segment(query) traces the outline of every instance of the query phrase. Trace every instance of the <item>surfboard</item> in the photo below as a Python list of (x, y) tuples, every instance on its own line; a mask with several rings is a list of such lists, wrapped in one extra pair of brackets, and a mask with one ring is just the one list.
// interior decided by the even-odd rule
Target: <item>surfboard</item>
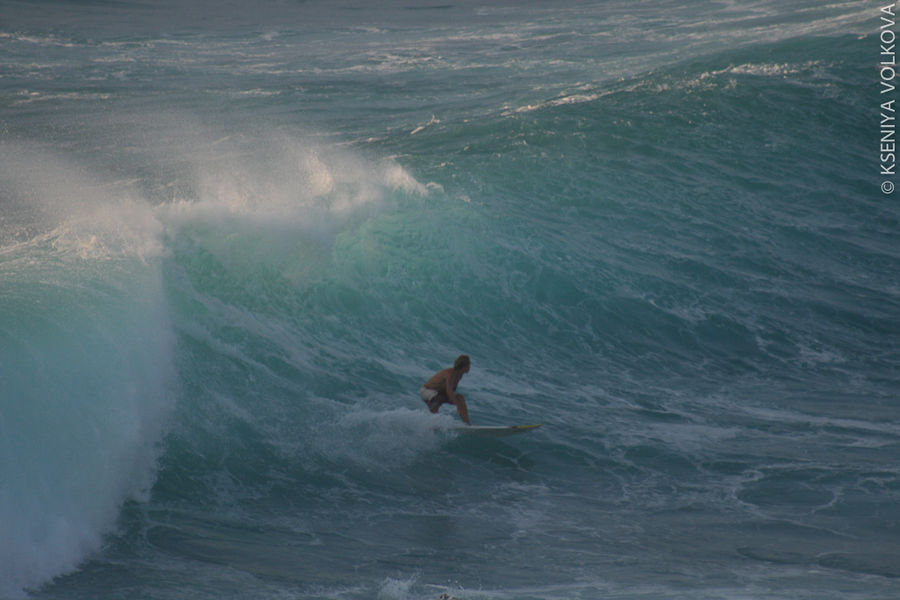
[(542, 426), (542, 424), (531, 424), (529, 425), (495, 426), (461, 426), (452, 428), (455, 432), (493, 437), (502, 437), (534, 430)]

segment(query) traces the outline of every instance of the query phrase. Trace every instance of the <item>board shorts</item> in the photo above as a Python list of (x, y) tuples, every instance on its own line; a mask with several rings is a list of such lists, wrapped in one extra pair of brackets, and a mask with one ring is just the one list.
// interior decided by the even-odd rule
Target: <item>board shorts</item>
[(444, 393), (422, 386), (419, 391), (421, 397), (430, 410), (434, 410), (442, 404), (447, 403), (452, 404)]

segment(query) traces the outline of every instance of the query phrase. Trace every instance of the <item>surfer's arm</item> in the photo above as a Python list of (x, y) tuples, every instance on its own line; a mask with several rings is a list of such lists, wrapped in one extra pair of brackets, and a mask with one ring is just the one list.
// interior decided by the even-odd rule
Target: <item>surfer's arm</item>
[(464, 422), (468, 425), (471, 425), (468, 414), (467, 406), (463, 394), (458, 394), (460, 395), (456, 395), (456, 400), (455, 404), (459, 415)]
[(445, 388), (447, 397), (452, 404), (456, 406), (459, 416), (467, 425), (471, 425), (468, 414), (467, 406), (463, 394), (455, 394), (455, 388), (462, 375), (456, 375), (455, 372), (447, 376)]

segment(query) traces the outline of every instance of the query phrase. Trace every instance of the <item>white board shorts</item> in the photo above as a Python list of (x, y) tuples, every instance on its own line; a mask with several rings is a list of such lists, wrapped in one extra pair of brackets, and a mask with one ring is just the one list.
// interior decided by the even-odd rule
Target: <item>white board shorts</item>
[(430, 409), (433, 409), (435, 404), (440, 405), (440, 398), (438, 398), (440, 392), (423, 386), (419, 389), (420, 396), (422, 399)]

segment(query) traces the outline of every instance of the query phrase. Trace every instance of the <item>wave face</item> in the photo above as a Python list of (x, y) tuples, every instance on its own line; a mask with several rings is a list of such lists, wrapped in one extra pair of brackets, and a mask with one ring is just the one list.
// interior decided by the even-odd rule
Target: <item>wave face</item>
[(158, 441), (173, 402), (173, 336), (159, 267), (161, 247), (158, 224), (143, 205), (108, 196), (75, 168), (21, 148), (2, 147), (5, 215), (12, 222), (3, 231), (7, 243), (0, 252), (0, 277), (3, 281), (0, 359), (3, 369), (4, 386), (0, 430), (2, 445), (0, 504), (0, 593), (9, 594), (75, 568), (86, 555), (100, 548), (102, 535), (112, 528), (125, 497), (145, 498), (153, 479)]
[[(870, 66), (878, 59), (877, 10), (862, 2), (716, 4), (561, 3), (550, 9), (495, 4), (259, 5), (223, 4), (214, 16), (193, 3), (145, 4), (62, 3), (52, 18), (14, 7), (0, 28), (0, 437), (0, 598), (110, 598), (500, 598), (889, 598), (899, 594), (900, 486), (898, 220), (900, 213), (873, 173), (878, 91)], [(453, 410), (429, 414), (416, 393), (423, 381), (464, 352), (474, 363), (461, 386), (475, 424), (545, 423), (540, 430), (500, 441), (456, 434)]]

